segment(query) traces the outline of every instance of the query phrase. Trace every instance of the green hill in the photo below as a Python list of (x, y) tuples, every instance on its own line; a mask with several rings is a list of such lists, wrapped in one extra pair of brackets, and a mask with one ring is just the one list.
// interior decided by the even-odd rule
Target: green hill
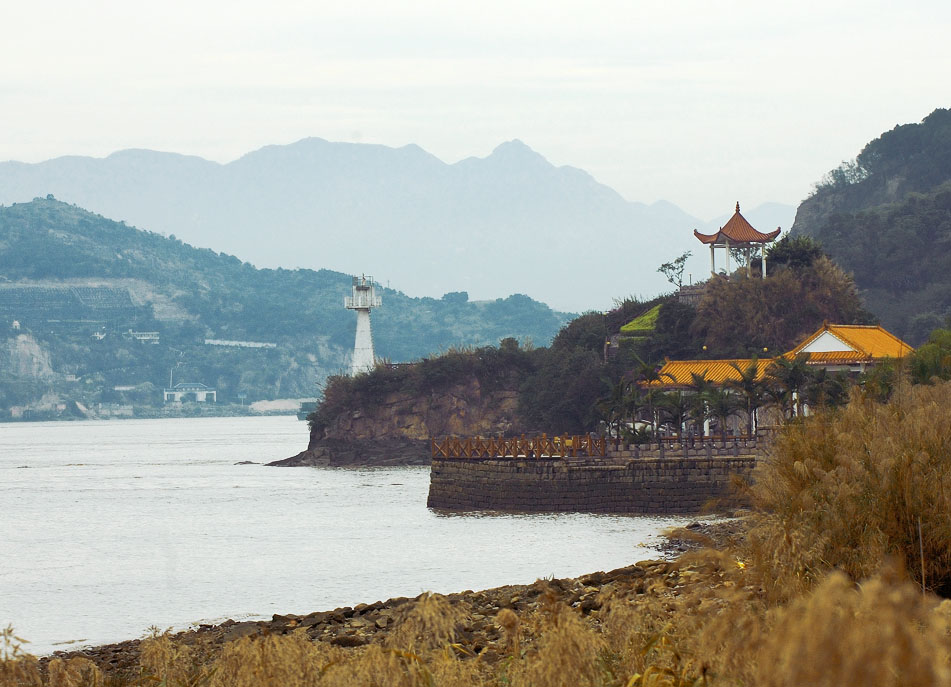
[(886, 328), (913, 344), (921, 343), (932, 329), (942, 324), (951, 314), (951, 231), (951, 111), (938, 108), (919, 124), (900, 125), (866, 145), (856, 158), (832, 171), (816, 186), (815, 193), (801, 204), (791, 233), (815, 237), (842, 268), (853, 273), (867, 308), (878, 316)]
[[(0, 418), (11, 406), (34, 403), (44, 393), (85, 404), (108, 403), (162, 404), (160, 390), (169, 380), (201, 382), (217, 388), (219, 403), (313, 396), (327, 375), (344, 370), (353, 341), (355, 318), (341, 302), (350, 291), (350, 275), (324, 270), (259, 269), (234, 257), (192, 247), (175, 238), (133, 228), (50, 198), (0, 208), (0, 333), (7, 343), (0, 351)], [(377, 355), (393, 362), (413, 360), (456, 345), (487, 346), (509, 336), (546, 345), (568, 317), (520, 294), (488, 302), (470, 302), (464, 292), (447, 294), (441, 299), (411, 298), (397, 291), (382, 287), (383, 306), (372, 314)], [(260, 348), (206, 344), (206, 340), (256, 342), (274, 345)]]

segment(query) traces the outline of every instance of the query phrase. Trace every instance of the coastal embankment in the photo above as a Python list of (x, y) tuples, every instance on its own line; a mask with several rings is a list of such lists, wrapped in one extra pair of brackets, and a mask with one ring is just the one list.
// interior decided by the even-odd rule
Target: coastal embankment
[(564, 456), (556, 457), (492, 456), (470, 457), (442, 455), (434, 441), (430, 487), (427, 504), (431, 508), (453, 511), (487, 510), (525, 512), (577, 512), (631, 514), (671, 514), (698, 513), (709, 507), (727, 510), (743, 505), (735, 481), (749, 482), (768, 439), (761, 436), (747, 440), (703, 440), (647, 446), (609, 447), (604, 456)]

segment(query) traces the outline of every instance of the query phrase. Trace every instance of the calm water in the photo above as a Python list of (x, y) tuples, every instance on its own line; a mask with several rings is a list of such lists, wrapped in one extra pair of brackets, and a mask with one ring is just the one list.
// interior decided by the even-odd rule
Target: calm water
[(304, 613), (392, 597), (483, 588), (613, 568), (655, 555), (659, 531), (684, 519), (582, 515), (440, 515), (425, 508), (429, 468), (344, 469), (270, 468), (260, 465), (234, 465), (240, 461), (266, 462), (298, 453), (306, 444), (306, 425), (292, 417), (261, 417), (58, 423), (0, 424), (0, 625), (12, 624), (34, 654), (78, 644), (95, 644), (142, 636), (151, 625), (180, 628), (199, 622), (265, 617), (275, 613)]

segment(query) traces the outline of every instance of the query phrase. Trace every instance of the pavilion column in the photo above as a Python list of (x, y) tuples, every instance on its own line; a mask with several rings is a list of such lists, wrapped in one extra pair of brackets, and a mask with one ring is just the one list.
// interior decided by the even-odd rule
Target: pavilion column
[(716, 275), (715, 264), (715, 255), (714, 246), (712, 242), (710, 245), (710, 253), (711, 271), (711, 275), (714, 276)]
[(728, 237), (725, 241), (725, 249), (726, 273), (728, 277), (731, 273), (730, 260), (730, 245)]
[(761, 266), (762, 278), (765, 279), (766, 277), (766, 266), (765, 247), (764, 243), (761, 248)]
[(748, 277), (752, 277), (751, 258), (751, 250), (752, 250), (751, 246), (747, 245), (745, 253), (746, 260), (747, 266), (747, 271)]

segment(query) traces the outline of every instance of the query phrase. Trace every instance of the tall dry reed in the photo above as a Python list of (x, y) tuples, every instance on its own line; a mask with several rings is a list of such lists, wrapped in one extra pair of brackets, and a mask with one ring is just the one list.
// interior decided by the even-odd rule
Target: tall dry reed
[(855, 581), (870, 577), (892, 558), (916, 583), (946, 596), (951, 590), (951, 382), (903, 389), (887, 404), (878, 404), (855, 393), (847, 407), (835, 414), (822, 414), (786, 428), (768, 460), (758, 471), (753, 489), (755, 503), (763, 514), (750, 534), (751, 553), (763, 575), (763, 583), (776, 597), (793, 597), (809, 587), (829, 569), (840, 569)]

